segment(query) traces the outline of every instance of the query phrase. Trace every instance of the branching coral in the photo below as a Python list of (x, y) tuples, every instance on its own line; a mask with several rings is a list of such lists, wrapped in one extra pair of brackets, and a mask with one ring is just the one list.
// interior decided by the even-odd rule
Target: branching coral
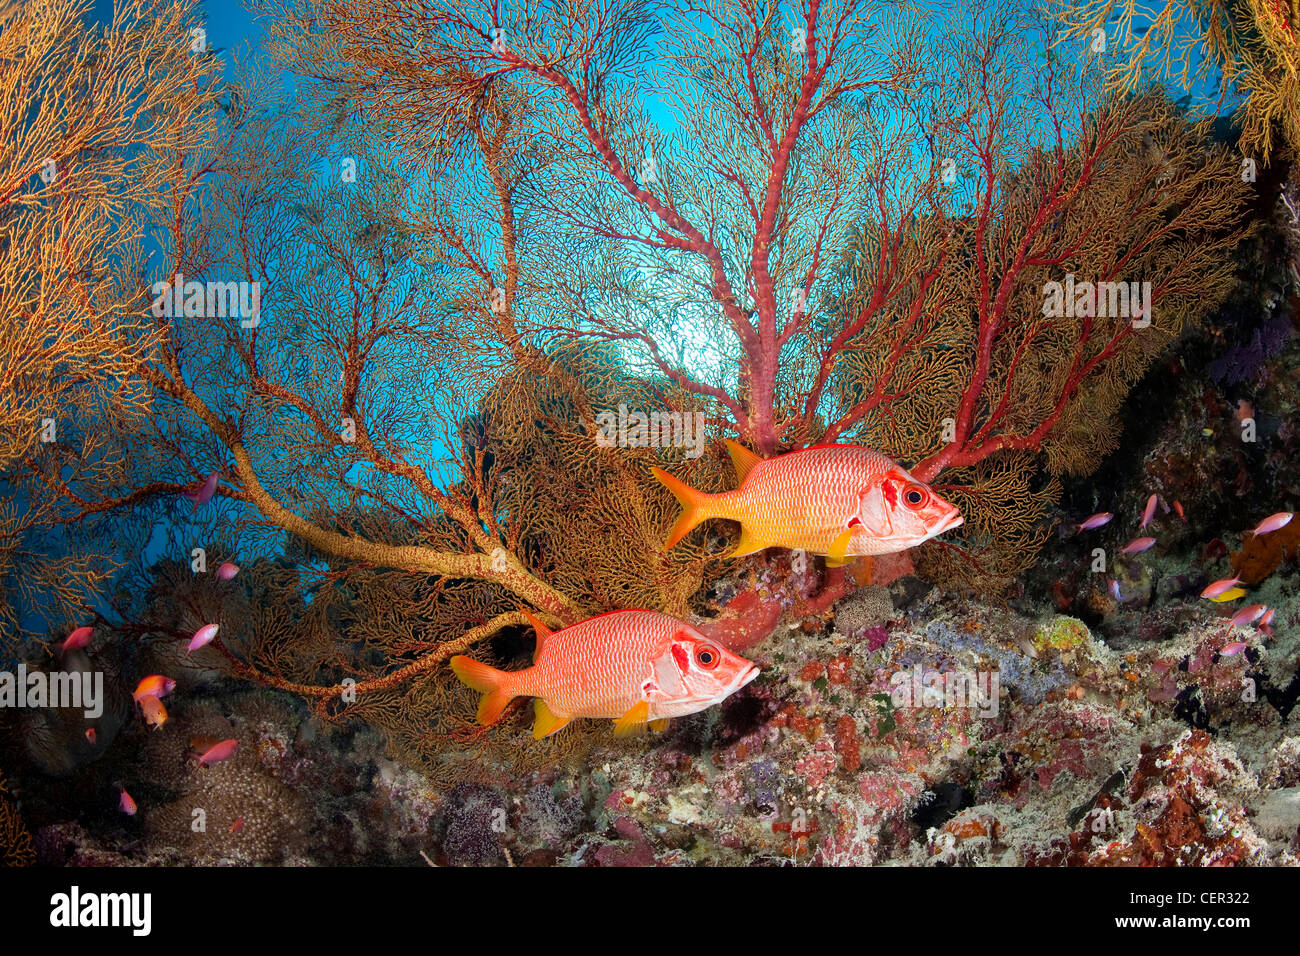
[(0, 867), (28, 866), (34, 861), (35, 854), (31, 838), (17, 809), (8, 798), (3, 777), (0, 777)]
[(1064, 24), (1061, 43), (1090, 43), (1098, 35), (1106, 38), (1110, 87), (1125, 92), (1136, 90), (1145, 80), (1176, 78), (1189, 92), (1215, 78), (1224, 94), (1234, 85), (1245, 97), (1238, 111), (1243, 154), (1268, 162), (1279, 153), (1295, 158), (1300, 142), (1300, 26), (1300, 10), (1292, 0), (1165, 0), (1149, 5), (1133, 0), (1073, 0), (1054, 11)]
[[(1156, 96), (1104, 97), (1090, 72), (1025, 63), (1011, 7), (976, 5), (971, 25), (942, 38), (916, 16), (866, 0), (807, 5), (802, 47), (790, 43), (777, 8), (719, 2), (674, 21), (668, 75), (688, 142), (662, 139), (633, 107), (651, 19), (640, 0), (595, 7), (411, 6), (391, 0), (270, 5), (271, 47), (283, 65), (308, 77), (308, 108), (285, 110), (243, 85), (239, 108), (179, 104), (196, 137), (175, 145), (154, 183), (167, 202), (145, 210), (162, 252), (136, 280), (136, 306), (150, 281), (236, 282), (259, 289), (259, 315), (159, 315), (148, 350), (125, 363), (150, 412), (134, 418), (114, 404), (113, 447), (29, 456), (18, 470), (88, 554), (109, 535), (134, 559), (100, 618), (166, 661), (202, 623), (222, 626), (185, 678), (245, 677), (302, 695), (328, 718), (361, 717), (388, 731), (394, 751), (454, 776), (516, 746), (510, 725), (489, 733), (469, 725), (469, 695), (452, 685), (442, 664), (470, 647), (504, 664), (527, 656), (525, 607), (560, 625), (626, 605), (699, 612), (726, 546), (702, 535), (666, 556), (660, 545), (674, 505), (647, 477), (649, 465), (667, 463), (699, 488), (727, 488), (734, 476), (709, 442), (733, 431), (762, 454), (845, 437), (900, 457), (967, 510), (968, 549), (935, 551), (931, 568), (972, 567), (1003, 579), (1032, 558), (1056, 484), (1035, 474), (1040, 451), (1052, 475), (1087, 470), (1115, 441), (1108, 421), (1145, 365), (1220, 293), (1241, 185), (1232, 161)], [(1149, 283), (1151, 325), (1137, 328), (1128, 313), (1044, 312), (1048, 283), (1080, 281)], [(621, 407), (693, 422), (694, 438), (609, 441), (603, 417)], [(211, 578), (219, 554), (244, 568), (232, 582)], [(848, 585), (843, 575), (809, 601), (830, 605)], [(206, 505), (179, 498), (211, 481), (216, 489)], [(161, 523), (167, 557), (146, 556)], [(1028, 70), (1028, 95), (1010, 76)]]

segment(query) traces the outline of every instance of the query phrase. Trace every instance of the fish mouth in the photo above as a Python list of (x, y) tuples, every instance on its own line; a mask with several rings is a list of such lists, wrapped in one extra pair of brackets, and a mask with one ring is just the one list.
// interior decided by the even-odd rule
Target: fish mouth
[(964, 518), (960, 512), (954, 509), (952, 515), (941, 524), (934, 533), (940, 534), (961, 526), (964, 522)]
[(732, 688), (733, 693), (742, 688), (755, 679), (760, 674), (760, 668), (756, 665), (752, 665), (747, 671), (741, 673), (735, 682)]

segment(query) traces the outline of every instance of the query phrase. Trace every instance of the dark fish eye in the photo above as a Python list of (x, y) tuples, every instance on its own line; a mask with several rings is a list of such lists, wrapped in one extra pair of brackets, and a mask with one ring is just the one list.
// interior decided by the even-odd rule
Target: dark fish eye
[(705, 647), (698, 650), (696, 656), (697, 662), (703, 667), (710, 668), (716, 665), (720, 657), (713, 649)]
[(912, 490), (907, 493), (907, 500), (913, 504), (918, 504), (923, 500), (923, 495), (918, 490)]

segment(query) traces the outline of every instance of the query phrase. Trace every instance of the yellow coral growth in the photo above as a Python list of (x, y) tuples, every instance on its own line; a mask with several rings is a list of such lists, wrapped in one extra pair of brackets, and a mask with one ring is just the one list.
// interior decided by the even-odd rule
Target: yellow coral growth
[(7, 791), (3, 777), (0, 777), (0, 866), (7, 867), (30, 866), (35, 858), (35, 853), (30, 835), (26, 829), (17, 808), (5, 796)]
[(1300, 145), (1300, 9), (1293, 0), (1161, 0), (1152, 6), (1137, 0), (1073, 0), (1058, 7), (1056, 13), (1065, 28), (1059, 43), (1084, 41), (1104, 30), (1111, 55), (1108, 80), (1111, 89), (1129, 94), (1148, 80), (1174, 79), (1188, 92), (1207, 79), (1212, 68), (1218, 68), (1221, 91), (1236, 86), (1246, 97), (1237, 114), (1242, 127), (1241, 147), (1246, 156), (1254, 152), (1266, 163), (1280, 147), (1294, 152)]

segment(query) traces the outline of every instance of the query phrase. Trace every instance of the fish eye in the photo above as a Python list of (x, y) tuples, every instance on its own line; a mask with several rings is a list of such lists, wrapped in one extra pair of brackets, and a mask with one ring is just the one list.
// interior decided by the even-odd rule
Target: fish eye
[(721, 656), (717, 649), (706, 645), (697, 649), (695, 657), (698, 664), (703, 668), (710, 669), (717, 666)]
[(918, 507), (924, 503), (928, 496), (925, 490), (918, 485), (913, 485), (908, 488), (904, 494), (904, 500), (910, 507)]

